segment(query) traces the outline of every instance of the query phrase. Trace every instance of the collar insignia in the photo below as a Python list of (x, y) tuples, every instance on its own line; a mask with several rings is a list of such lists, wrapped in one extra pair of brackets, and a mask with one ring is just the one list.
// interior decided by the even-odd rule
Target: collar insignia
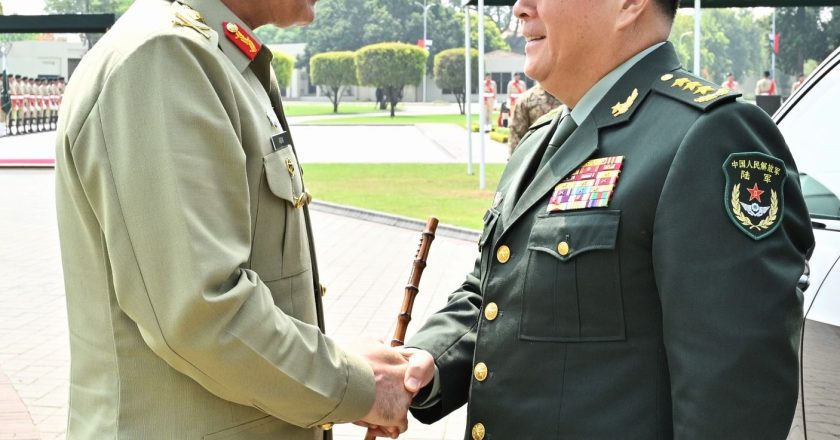
[(225, 35), (230, 41), (252, 61), (255, 59), (262, 46), (258, 41), (240, 26), (234, 23), (228, 22), (224, 22), (223, 24)]
[(624, 103), (619, 102), (614, 106), (612, 108), (612, 114), (614, 117), (618, 117), (624, 114), (632, 107), (639, 95), (638, 89), (634, 89), (632, 93)]

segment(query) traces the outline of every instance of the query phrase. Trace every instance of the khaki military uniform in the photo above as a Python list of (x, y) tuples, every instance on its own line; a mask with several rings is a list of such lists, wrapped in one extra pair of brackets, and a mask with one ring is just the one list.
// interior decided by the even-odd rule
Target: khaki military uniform
[[(373, 374), (365, 359), (344, 351), (322, 333), (319, 323), (323, 316), (303, 177), (283, 114), (277, 84), (270, 66), (271, 54), (220, 0), (189, 0), (187, 6), (162, 0), (137, 0), (82, 61), (68, 87), (60, 113), (56, 171), (56, 197), (70, 329), (71, 363), (68, 439), (322, 439), (329, 422), (350, 422), (365, 416), (373, 404), (375, 391)], [(231, 41), (240, 36), (254, 51), (247, 54)]]
[(757, 81), (756, 85), (755, 94), (758, 95), (768, 95), (772, 94), (773, 90), (773, 81), (768, 78), (762, 78)]
[(683, 71), (669, 42), (645, 56), (621, 77), (565, 141), (558, 134), (559, 118), (534, 125), (516, 150), (502, 176), (495, 201), (487, 213), (474, 271), (407, 344), (430, 351), (439, 369), (439, 400), (412, 412), (421, 422), (434, 422), (469, 401), (467, 439), (785, 439), (798, 401), (798, 344), (802, 321), (802, 296), (796, 285), (814, 241), (794, 162), (778, 129), (763, 111), (753, 105), (736, 102), (734, 94)]
[(543, 89), (541, 85), (537, 84), (521, 95), (515, 108), (510, 126), (509, 148), (512, 153), (519, 143), (521, 139), (532, 125), (551, 111), (559, 107), (562, 103), (557, 99)]

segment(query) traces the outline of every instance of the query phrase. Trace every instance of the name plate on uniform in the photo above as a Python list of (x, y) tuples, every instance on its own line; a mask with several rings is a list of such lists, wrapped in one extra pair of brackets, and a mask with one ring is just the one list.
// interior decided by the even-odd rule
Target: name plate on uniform
[(271, 143), (274, 151), (278, 151), (291, 145), (291, 139), (288, 132), (283, 132), (278, 134), (271, 137)]
[(567, 178), (557, 185), (550, 199), (547, 210), (549, 213), (581, 209), (607, 207), (614, 191), (623, 164), (624, 156), (614, 156), (589, 160)]

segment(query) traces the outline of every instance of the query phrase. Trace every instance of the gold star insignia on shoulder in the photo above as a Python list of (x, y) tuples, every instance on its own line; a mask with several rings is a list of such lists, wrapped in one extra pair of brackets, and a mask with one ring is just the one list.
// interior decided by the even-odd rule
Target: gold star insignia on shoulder
[(632, 106), (635, 102), (639, 95), (638, 89), (634, 89), (632, 93), (625, 102), (621, 103), (621, 101), (612, 107), (612, 114), (614, 117), (618, 117), (626, 113)]
[(691, 81), (687, 78), (678, 78), (680, 79), (675, 80), (671, 87), (684, 87), (684, 86)]
[(694, 100), (695, 102), (700, 103), (704, 103), (709, 102), (722, 97), (729, 94), (731, 92), (725, 88), (719, 88), (714, 94), (702, 96)]
[(690, 81), (690, 82), (686, 84), (683, 86), (683, 90), (685, 90), (694, 92), (697, 88), (703, 85), (699, 82), (695, 81)]
[(698, 94), (705, 95), (714, 91), (715, 91), (715, 88), (707, 85), (705, 85), (698, 88), (694, 91), (694, 94)]

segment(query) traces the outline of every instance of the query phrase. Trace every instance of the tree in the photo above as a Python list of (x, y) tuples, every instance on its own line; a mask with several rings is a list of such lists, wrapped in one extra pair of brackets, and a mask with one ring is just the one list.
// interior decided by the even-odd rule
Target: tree
[(354, 53), (349, 51), (333, 52), (318, 54), (312, 57), (310, 61), (310, 75), (313, 84), (321, 86), (333, 104), (334, 109), (334, 113), (338, 113), (338, 107), (345, 87), (357, 84), (356, 67), (356, 58)]
[(273, 58), (272, 59), (271, 64), (275, 74), (278, 85), (281, 89), (287, 88), (290, 84), (294, 66), (294, 59), (289, 55), (281, 51), (272, 51)]
[[(304, 29), (302, 37), (307, 43), (306, 53), (298, 62), (299, 67), (308, 66), (309, 60), (313, 54), (335, 51), (354, 51), (364, 46), (384, 41), (393, 41), (413, 44), (423, 38), (423, 20), (422, 7), (417, 6), (417, 0), (321, 0), (318, 4), (318, 19), (311, 25)], [(429, 47), (430, 59), (440, 51), (464, 45), (463, 14), (458, 8), (440, 0), (429, 0), (431, 5), (427, 17), (429, 39), (433, 41), (433, 45)], [(487, 16), (486, 23), (486, 51), (509, 48), (494, 21)], [(473, 12), (472, 21), (472, 38), (474, 45), (477, 41), (477, 16)], [(428, 63), (427, 68), (433, 67)]]
[[(114, 13), (119, 16), (126, 11), (133, 2), (133, 0), (44, 0), (45, 10), (49, 13), (59, 14), (100, 13)], [(101, 34), (85, 34), (85, 39), (91, 48), (101, 36)]]
[[(443, 51), (434, 57), (434, 75), (437, 86), (442, 89), (452, 91), (458, 103), (461, 114), (465, 114), (465, 78), (466, 74), (465, 69), (465, 48), (455, 48)], [(472, 48), (471, 55), (472, 78), (471, 81), (475, 90), (478, 84), (478, 51)]]
[(428, 52), (414, 45), (399, 43), (380, 43), (361, 48), (356, 54), (356, 58), (358, 82), (363, 85), (381, 88), (385, 91), (386, 96), (389, 101), (391, 110), (391, 117), (395, 117), (395, 107), (401, 101), (403, 88), (407, 85), (419, 85), (425, 73), (425, 66), (428, 56)]
[[(805, 61), (810, 58), (820, 60), (824, 59), (835, 46), (828, 46), (833, 39), (836, 45), (838, 35), (829, 36), (826, 30), (835, 26), (830, 23), (840, 18), (832, 14), (823, 14), (824, 8), (808, 7), (777, 8), (777, 31), (780, 35), (780, 48), (777, 60), (779, 66), (783, 71), (795, 74), (802, 73)], [(830, 20), (826, 15), (831, 15)]]
[(300, 27), (279, 28), (273, 25), (266, 25), (260, 27), (254, 31), (255, 36), (264, 44), (279, 44), (300, 43), (305, 41), (303, 36), (304, 28)]
[(125, 12), (134, 0), (44, 0), (46, 11), (51, 13), (66, 14), (89, 13), (112, 13), (121, 14)]

